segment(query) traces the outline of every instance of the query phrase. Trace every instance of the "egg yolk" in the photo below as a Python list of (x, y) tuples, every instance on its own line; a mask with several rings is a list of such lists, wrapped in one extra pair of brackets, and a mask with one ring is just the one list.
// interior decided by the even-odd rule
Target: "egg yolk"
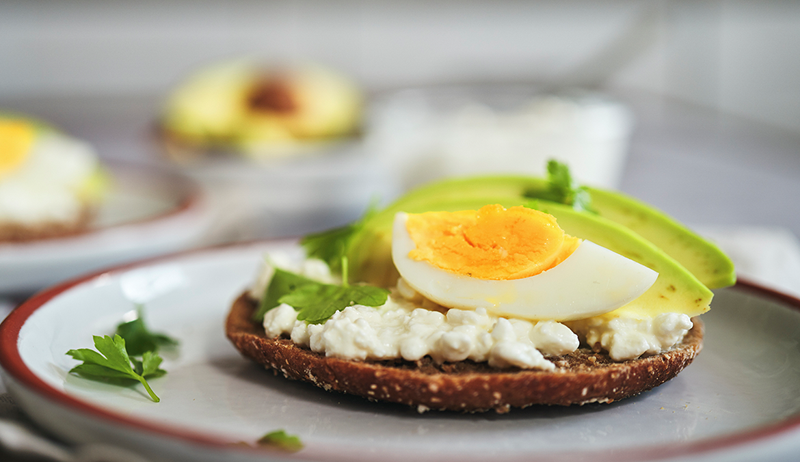
[(476, 211), (472, 210), (453, 212), (428, 212), (420, 214), (408, 214), (406, 227), (417, 248), (408, 254), (412, 260), (425, 261), (443, 270), (480, 279), (495, 280), (519, 279), (535, 275), (554, 267), (569, 256), (579, 245), (580, 239), (565, 234), (553, 216), (539, 211), (519, 206), (506, 209), (500, 205), (487, 205)]
[(34, 139), (34, 128), (29, 124), (21, 121), (7, 120), (0, 120), (0, 177), (2, 177), (18, 168), (24, 161), (30, 152)]

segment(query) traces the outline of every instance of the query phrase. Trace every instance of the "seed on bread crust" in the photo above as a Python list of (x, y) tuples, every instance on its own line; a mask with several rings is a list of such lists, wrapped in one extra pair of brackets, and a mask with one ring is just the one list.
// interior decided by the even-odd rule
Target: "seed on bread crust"
[(262, 326), (250, 320), (257, 305), (244, 293), (233, 304), (226, 322), (226, 334), (239, 351), (246, 357), (291, 379), (306, 381), (326, 390), (347, 393), (373, 400), (405, 404), (416, 408), (421, 412), (431, 409), (476, 412), (494, 410), (499, 413), (508, 412), (511, 407), (525, 407), (536, 404), (559, 405), (585, 404), (595, 402), (608, 403), (646, 391), (671, 379), (687, 366), (702, 349), (703, 325), (697, 318), (693, 319), (694, 326), (679, 345), (667, 352), (623, 362), (615, 362), (607, 355), (582, 347), (571, 354), (550, 358), (558, 368), (554, 371), (491, 368), (487, 364), (470, 361), (436, 364), (428, 356), (416, 362), (397, 360), (375, 361), (358, 361), (330, 358), (297, 345), (287, 338), (268, 339)]

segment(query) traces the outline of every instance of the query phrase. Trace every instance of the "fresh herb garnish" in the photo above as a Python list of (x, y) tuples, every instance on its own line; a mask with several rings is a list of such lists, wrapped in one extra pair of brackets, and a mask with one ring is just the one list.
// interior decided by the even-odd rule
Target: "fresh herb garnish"
[(346, 257), (341, 257), (339, 266), (342, 270), (343, 284), (339, 285), (322, 283), (288, 271), (277, 268), (274, 273), (258, 311), (253, 318), (257, 320), (263, 320), (264, 313), (283, 303), (288, 304), (298, 311), (297, 319), (314, 324), (322, 323), (333, 315), (337, 311), (356, 304), (375, 307), (383, 305), (388, 298), (389, 290), (367, 285), (349, 285), (347, 273), (348, 264)]
[(298, 436), (288, 434), (283, 430), (278, 430), (266, 434), (257, 441), (258, 446), (269, 447), (291, 452), (296, 452), (303, 449), (303, 445)]
[(302, 285), (314, 283), (314, 281), (305, 277), (276, 267), (269, 285), (266, 290), (258, 309), (253, 316), (253, 320), (259, 322), (263, 321), (263, 318), (266, 313), (280, 304), (279, 299), (285, 295), (292, 292)]
[(353, 235), (359, 230), (362, 222), (360, 220), (341, 227), (305, 236), (301, 239), (300, 243), (309, 258), (317, 258), (326, 262), (333, 271), (338, 271), (341, 258), (345, 254), (348, 240)]
[(341, 270), (341, 265), (342, 257), (346, 255), (349, 240), (354, 235), (361, 230), (364, 225), (378, 210), (376, 201), (373, 201), (368, 208), (362, 217), (354, 222), (340, 227), (308, 235), (302, 238), (300, 243), (309, 258), (317, 258), (326, 262), (334, 273), (339, 273)]
[(567, 165), (554, 160), (549, 160), (547, 166), (549, 184), (547, 190), (531, 189), (527, 190), (524, 194), (527, 198), (540, 199), (563, 204), (571, 206), (574, 210), (596, 213), (592, 208), (591, 203), (591, 197), (588, 189), (584, 186), (579, 186), (573, 179)]
[(138, 314), (136, 319), (122, 323), (117, 326), (116, 333), (125, 340), (127, 353), (132, 356), (139, 356), (149, 351), (155, 352), (161, 347), (173, 347), (178, 344), (177, 340), (163, 334), (151, 332), (146, 326), (144, 322), (142, 309), (140, 305), (137, 310)]
[(161, 377), (167, 372), (159, 368), (162, 358), (152, 351), (144, 352), (141, 360), (129, 357), (124, 339), (116, 334), (113, 338), (109, 336), (93, 336), (96, 351), (85, 348), (74, 350), (69, 350), (66, 354), (83, 363), (72, 368), (69, 373), (74, 373), (85, 378), (120, 385), (128, 385), (136, 381), (142, 384), (153, 401), (159, 402), (160, 398), (153, 392), (145, 378)]
[(389, 291), (379, 287), (363, 285), (349, 286), (343, 286), (319, 283), (315, 282), (301, 286), (289, 294), (282, 296), (279, 301), (290, 305), (298, 311), (297, 319), (313, 324), (323, 323), (335, 313), (349, 306), (357, 304), (374, 307), (383, 305), (387, 300)]

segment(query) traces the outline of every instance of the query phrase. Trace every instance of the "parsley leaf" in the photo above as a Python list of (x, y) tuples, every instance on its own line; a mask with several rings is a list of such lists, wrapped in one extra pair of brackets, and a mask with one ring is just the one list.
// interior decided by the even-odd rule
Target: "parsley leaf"
[(279, 299), (283, 296), (295, 290), (302, 285), (314, 283), (314, 281), (305, 277), (276, 267), (269, 285), (266, 290), (258, 309), (254, 314), (252, 319), (257, 322), (261, 322), (266, 312), (279, 305)]
[(365, 224), (378, 210), (377, 202), (373, 201), (361, 218), (352, 223), (336, 228), (308, 235), (301, 239), (300, 244), (305, 249), (307, 257), (321, 259), (327, 263), (333, 272), (337, 273), (342, 270), (340, 264), (347, 251), (347, 248), (350, 238), (363, 228)]
[(298, 311), (298, 319), (314, 324), (322, 323), (335, 313), (349, 306), (357, 304), (374, 307), (383, 305), (388, 298), (389, 290), (373, 286), (363, 285), (349, 285), (347, 281), (348, 257), (342, 256), (340, 260), (343, 281), (342, 285), (322, 283), (277, 267), (267, 288), (257, 311), (253, 316), (253, 321), (262, 322), (265, 313), (283, 303), (290, 305)]
[(298, 311), (297, 319), (306, 321), (312, 324), (322, 323), (329, 318), (336, 312), (352, 305), (358, 304), (368, 306), (382, 306), (388, 298), (389, 291), (379, 287), (363, 285), (347, 286), (342, 286), (313, 282), (301, 286), (292, 292), (281, 297), (278, 302), (290, 305)]
[(266, 434), (256, 442), (260, 446), (271, 447), (290, 452), (297, 452), (303, 448), (303, 445), (298, 436), (288, 434), (283, 430), (278, 430)]
[(178, 344), (177, 340), (163, 334), (151, 332), (146, 326), (144, 322), (142, 309), (139, 306), (138, 313), (138, 317), (134, 320), (122, 323), (117, 326), (116, 333), (125, 340), (127, 353), (132, 356), (139, 356), (149, 351), (156, 351), (161, 347), (172, 347)]
[(74, 350), (69, 350), (66, 354), (83, 363), (72, 368), (70, 372), (88, 379), (107, 382), (119, 385), (129, 384), (133, 381), (137, 381), (143, 385), (153, 401), (159, 402), (160, 398), (154, 393), (147, 382), (146, 377), (154, 378), (164, 375), (165, 371), (159, 368), (162, 359), (155, 353), (150, 351), (144, 353), (141, 361), (131, 359), (126, 350), (125, 340), (116, 334), (113, 338), (109, 336), (93, 336), (96, 351), (85, 348)]
[(305, 250), (308, 257), (320, 259), (324, 261), (330, 266), (331, 270), (338, 271), (341, 258), (345, 253), (348, 241), (360, 228), (361, 221), (360, 220), (341, 227), (305, 236), (301, 239), (300, 244)]
[(159, 368), (160, 365), (163, 359), (156, 353), (152, 351), (147, 351), (142, 356), (142, 360), (139, 360), (133, 357), (130, 358), (136, 373), (145, 377), (154, 378), (160, 377), (166, 374), (166, 371)]
[(567, 165), (554, 160), (549, 160), (547, 165), (549, 185), (547, 190), (541, 190), (529, 189), (524, 193), (525, 197), (544, 200), (568, 205), (578, 211), (586, 211), (592, 213), (596, 213), (591, 206), (591, 197), (587, 188), (583, 186), (579, 186), (573, 179)]

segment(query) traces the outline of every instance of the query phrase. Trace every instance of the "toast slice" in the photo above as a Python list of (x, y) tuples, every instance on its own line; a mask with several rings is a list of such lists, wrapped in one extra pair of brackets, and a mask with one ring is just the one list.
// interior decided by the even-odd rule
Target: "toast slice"
[(346, 393), (377, 401), (400, 403), (415, 407), (421, 412), (431, 409), (476, 412), (494, 410), (499, 413), (508, 412), (511, 407), (525, 407), (536, 404), (557, 405), (585, 404), (595, 402), (608, 403), (649, 390), (673, 378), (691, 362), (702, 348), (703, 325), (697, 318), (693, 319), (694, 326), (679, 345), (667, 352), (623, 362), (615, 362), (606, 355), (583, 346), (569, 355), (549, 358), (558, 368), (554, 371), (491, 368), (487, 364), (470, 361), (436, 364), (428, 356), (417, 362), (399, 360), (377, 361), (358, 361), (330, 358), (297, 345), (287, 338), (268, 339), (262, 327), (250, 319), (257, 306), (245, 293), (233, 303), (226, 322), (226, 335), (244, 356), (288, 378), (312, 383), (326, 390)]
[(25, 242), (38, 240), (64, 237), (76, 235), (88, 231), (96, 213), (95, 207), (84, 206), (76, 218), (70, 221), (45, 221), (31, 224), (14, 222), (0, 222), (0, 243), (11, 242)]

